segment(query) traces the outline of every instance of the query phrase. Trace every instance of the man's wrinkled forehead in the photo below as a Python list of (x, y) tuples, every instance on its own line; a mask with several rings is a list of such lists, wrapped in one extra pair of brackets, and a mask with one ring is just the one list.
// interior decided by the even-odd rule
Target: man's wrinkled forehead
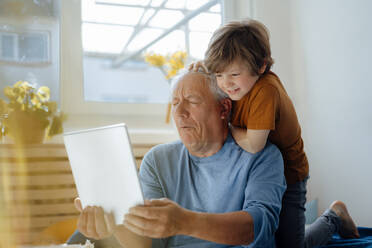
[(200, 73), (197, 73), (189, 72), (179, 79), (173, 91), (173, 96), (174, 94), (185, 93), (191, 93), (201, 95), (203, 95), (211, 93), (208, 84), (206, 76)]

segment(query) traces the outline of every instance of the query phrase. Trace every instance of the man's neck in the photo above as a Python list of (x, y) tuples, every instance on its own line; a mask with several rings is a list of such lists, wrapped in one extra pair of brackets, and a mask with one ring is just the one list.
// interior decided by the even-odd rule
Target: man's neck
[(213, 155), (217, 153), (223, 146), (227, 137), (228, 133), (228, 129), (225, 130), (227, 131), (224, 131), (222, 136), (214, 141), (210, 142), (207, 142), (203, 144), (199, 144), (191, 145), (187, 148), (191, 155), (198, 157), (208, 157)]

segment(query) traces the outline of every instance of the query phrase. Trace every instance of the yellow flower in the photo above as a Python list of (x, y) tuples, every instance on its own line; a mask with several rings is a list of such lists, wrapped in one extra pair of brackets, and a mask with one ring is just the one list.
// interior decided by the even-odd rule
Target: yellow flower
[(151, 65), (158, 67), (164, 74), (166, 79), (168, 80), (172, 78), (177, 74), (180, 69), (184, 68), (187, 55), (187, 53), (183, 51), (178, 51), (168, 56), (164, 56), (159, 54), (151, 53), (146, 54), (145, 57), (145, 61)]
[(35, 108), (40, 109), (41, 105), (41, 102), (39, 96), (37, 94), (31, 93), (30, 98), (31, 96), (31, 102), (34, 107), (35, 105)]
[(24, 91), (28, 93), (33, 89), (35, 88), (35, 87), (31, 85), (31, 84), (26, 81), (20, 81), (15, 84), (17, 84), (21, 82), (23, 83), (19, 84), (21, 85), (17, 87), (21, 88)]
[(45, 102), (49, 100), (50, 98), (50, 89), (48, 87), (44, 86), (43, 86), (38, 89), (37, 94), (39, 98), (42, 102)]
[(6, 86), (3, 91), (4, 91), (4, 95), (10, 99), (13, 99), (15, 96), (13, 90), (13, 88), (9, 86)]
[(13, 86), (14, 88), (22, 86), (22, 84), (25, 82), (23, 81), (20, 81), (16, 82)]
[(150, 64), (157, 67), (162, 67), (166, 62), (166, 61), (165, 57), (159, 54), (153, 54), (147, 53), (145, 56), (145, 61)]
[(175, 76), (180, 69), (184, 68), (185, 64), (185, 60), (187, 56), (186, 52), (180, 51), (178, 51), (171, 55), (167, 62), (167, 66), (168, 65), (170, 69), (168, 71), (166, 78), (169, 79)]
[(172, 56), (173, 58), (178, 59), (182, 61), (186, 61), (185, 60), (187, 57), (187, 53), (183, 51), (179, 51), (175, 52)]
[(166, 76), (166, 79), (170, 79), (174, 77), (177, 73), (179, 71), (176, 69), (172, 69), (168, 70), (168, 72)]

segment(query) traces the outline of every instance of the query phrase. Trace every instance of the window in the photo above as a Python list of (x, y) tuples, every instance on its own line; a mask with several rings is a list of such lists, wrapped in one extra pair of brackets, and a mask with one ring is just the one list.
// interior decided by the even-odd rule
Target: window
[(2, 89), (8, 85), (12, 85), (18, 81), (23, 80), (38, 86), (48, 86), (51, 90), (51, 99), (54, 101), (60, 101), (59, 73), (60, 57), (60, 6), (59, 1), (41, 0), (36, 1), (22, 0), (18, 0), (16, 5), (12, 0), (2, 0), (0, 3), (0, 98), (5, 98)]
[(167, 81), (159, 70), (146, 64), (143, 59), (144, 53), (153, 52), (165, 55), (179, 50), (186, 51), (188, 55), (188, 61), (203, 59), (211, 34), (221, 25), (221, 1), (195, 0), (82, 0), (81, 5), (83, 62), (84, 92), (84, 101), (134, 103), (167, 103), (169, 96), (169, 86)]
[(36, 32), (38, 31), (30, 32), (17, 33), (13, 32), (5, 32), (0, 30), (0, 60), (8, 62), (22, 63), (27, 64), (43, 63), (50, 62), (49, 48), (50, 46), (50, 36), (48, 32)]

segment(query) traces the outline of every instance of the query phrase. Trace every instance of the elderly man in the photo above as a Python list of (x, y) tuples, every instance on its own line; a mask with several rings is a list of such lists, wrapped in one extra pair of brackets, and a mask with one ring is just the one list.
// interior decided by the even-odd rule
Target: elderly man
[[(79, 231), (70, 239), (69, 243), (80, 243), (88, 237), (96, 239), (96, 247), (116, 247), (121, 245), (125, 247), (169, 247), (261, 247), (274, 247), (274, 235), (277, 228), (282, 196), (285, 189), (282, 158), (277, 148), (268, 143), (264, 150), (254, 155), (246, 152), (237, 145), (231, 136), (228, 127), (228, 119), (232, 103), (217, 86), (214, 77), (198, 72), (189, 72), (179, 77), (173, 91), (173, 115), (181, 140), (173, 143), (156, 146), (145, 157), (140, 168), (140, 177), (144, 194), (147, 199), (145, 205), (132, 208), (124, 219), (124, 225), (114, 226), (112, 218), (104, 214), (102, 209), (97, 207), (88, 207), (82, 211), (79, 199), (75, 200), (77, 207), (81, 212), (78, 224)], [(336, 201), (307, 230), (306, 236), (307, 242), (306, 247), (318, 246), (326, 243), (336, 231), (341, 237), (348, 238), (360, 237), (344, 203)]]
[(153, 200), (146, 201), (145, 205), (132, 208), (124, 218), (124, 225), (114, 227), (110, 218), (105, 218), (102, 209), (95, 207), (88, 207), (82, 211), (78, 200), (77, 205), (82, 213), (79, 218), (78, 230), (86, 236), (99, 239), (114, 235), (124, 247), (149, 247), (152, 240), (152, 247), (275, 247), (275, 234), (278, 224), (282, 196), (286, 188), (281, 153), (275, 146), (268, 143), (261, 152), (254, 154), (246, 152), (237, 145), (229, 132), (228, 123), (231, 107), (231, 102), (217, 86), (212, 76), (198, 72), (188, 72), (180, 77), (173, 89), (172, 103), (173, 107), (173, 116), (181, 141), (156, 146), (145, 156), (140, 169), (140, 178), (145, 198)]

